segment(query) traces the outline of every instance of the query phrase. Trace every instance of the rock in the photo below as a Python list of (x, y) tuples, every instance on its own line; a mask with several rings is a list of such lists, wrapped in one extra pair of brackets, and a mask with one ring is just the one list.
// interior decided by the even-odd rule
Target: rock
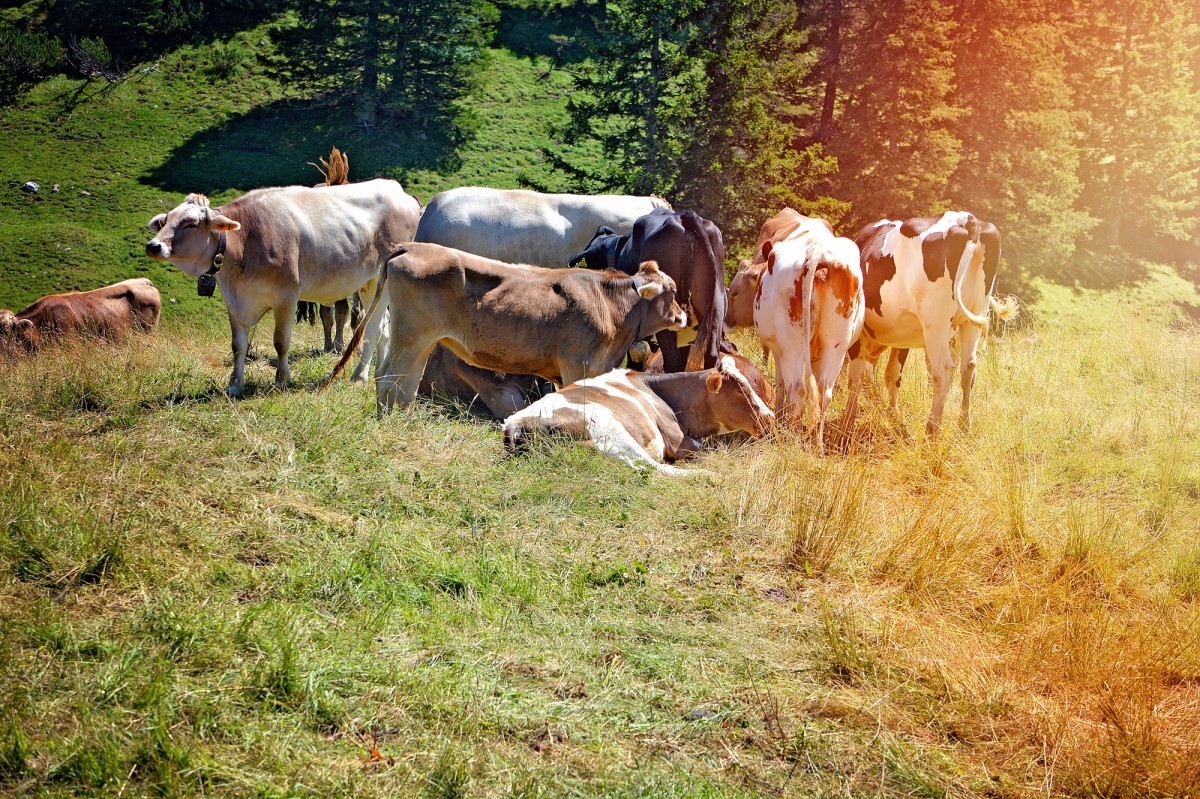
[(53, 184), (52, 191), (55, 192), (59, 192), (60, 188), (59, 184), (55, 183), (57, 184)]
[(684, 715), (684, 719), (689, 721), (706, 720), (719, 720), (720, 714), (716, 711), (705, 708), (697, 708)]
[(80, 194), (83, 196), (91, 196), (90, 192), (86, 190), (81, 190)]
[(40, 186), (37, 182), (29, 181), (22, 185), (21, 189), (28, 193), (36, 193), (40, 190)]

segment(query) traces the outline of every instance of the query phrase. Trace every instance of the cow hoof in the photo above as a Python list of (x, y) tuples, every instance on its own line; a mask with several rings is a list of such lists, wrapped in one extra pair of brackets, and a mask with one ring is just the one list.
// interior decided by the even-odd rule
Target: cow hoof
[(225, 392), (228, 397), (236, 399), (242, 395), (244, 389), (240, 386), (231, 385), (226, 388)]
[(288, 384), (286, 380), (284, 381), (275, 381), (273, 384), (273, 390), (281, 392), (286, 391)]

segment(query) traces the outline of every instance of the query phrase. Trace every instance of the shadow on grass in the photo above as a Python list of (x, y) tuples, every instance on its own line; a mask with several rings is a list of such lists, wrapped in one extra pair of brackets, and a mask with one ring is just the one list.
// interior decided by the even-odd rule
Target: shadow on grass
[(358, 124), (352, 107), (348, 103), (320, 98), (307, 101), (284, 100), (264, 105), (198, 133), (175, 148), (163, 163), (140, 178), (142, 183), (169, 192), (219, 195), (225, 192), (242, 192), (263, 186), (312, 185), (322, 178), (313, 165), (335, 145), (349, 155), (353, 182), (384, 176), (405, 182), (411, 170), (453, 171), (462, 165), (456, 150), (462, 139), (445, 126), (410, 124), (397, 120), (379, 123), (369, 130)]
[(549, 57), (556, 68), (578, 63), (588, 58), (586, 43), (595, 39), (597, 32), (593, 14), (573, 8), (522, 8), (507, 6), (502, 8), (500, 21), (493, 45), (507, 48), (515, 54), (532, 60), (538, 57)]

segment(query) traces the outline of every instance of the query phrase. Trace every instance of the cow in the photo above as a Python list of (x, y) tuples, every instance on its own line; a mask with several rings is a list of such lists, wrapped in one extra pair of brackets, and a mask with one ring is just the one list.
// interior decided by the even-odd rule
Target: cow
[(757, 436), (767, 431), (775, 419), (772, 411), (754, 390), (731, 356), (722, 354), (713, 370), (656, 374), (616, 369), (600, 376), (581, 380), (545, 397), (507, 418), (503, 424), (505, 446), (510, 453), (522, 451), (533, 434), (560, 433), (584, 442), (634, 468), (648, 468), (663, 474), (690, 475), (701, 473), (669, 465), (662, 461), (678, 461), (700, 449), (700, 439), (722, 433), (741, 431)]
[(30, 352), (51, 340), (67, 337), (90, 336), (118, 340), (133, 332), (150, 332), (157, 326), (162, 306), (161, 294), (148, 278), (134, 278), (101, 288), (83, 292), (71, 292), (43, 297), (20, 312), (0, 309), (0, 348)]
[(417, 392), (422, 396), (446, 398), (473, 407), (480, 407), (499, 421), (525, 407), (538, 398), (553, 391), (553, 385), (535, 376), (524, 374), (507, 374), (479, 368), (467, 363), (442, 346), (436, 346), (426, 364)]
[(348, 320), (352, 329), (356, 327), (362, 309), (357, 293), (346, 299), (340, 299), (331, 306), (303, 300), (297, 303), (296, 323), (306, 322), (311, 325), (315, 325), (318, 317), (322, 325), (324, 340), (323, 349), (325, 353), (341, 353), (344, 346), (344, 330)]
[(664, 200), (652, 196), (544, 194), (526, 190), (508, 190), (474, 187), (461, 187), (436, 194), (428, 203), (418, 226), (415, 241), (434, 243), (505, 262), (556, 268), (565, 267), (571, 257), (585, 248), (597, 227), (602, 225), (621, 233), (629, 233), (637, 219), (657, 208), (670, 208)]
[[(652, 196), (546, 194), (525, 190), (507, 190), (473, 187), (462, 187), (435, 194), (425, 209), (415, 237), (417, 241), (435, 243), (505, 262), (559, 268), (566, 266), (570, 257), (584, 247), (595, 228), (601, 225), (623, 232), (630, 232), (636, 219), (655, 208), (670, 207), (664, 200)], [(443, 390), (454, 394), (465, 393), (474, 387), (485, 393), (503, 395), (510, 388), (507, 375), (462, 364), (454, 364), (435, 349), (435, 362), (445, 364)]]
[(881, 220), (865, 227), (856, 238), (863, 264), (866, 312), (862, 335), (850, 350), (848, 423), (855, 418), (859, 391), (868, 366), (873, 366), (886, 348), (894, 348), (885, 372), (892, 412), (898, 415), (898, 391), (907, 348), (924, 348), (934, 397), (926, 426), (927, 436), (940, 431), (943, 408), (955, 367), (951, 341), (957, 334), (963, 396), (959, 425), (967, 430), (970, 424), (970, 394), (975, 379), (978, 344), (989, 323), (989, 309), (995, 309), (999, 318), (1007, 318), (1015, 309), (1011, 304), (1001, 305), (992, 297), (1001, 255), (1001, 239), (999, 229), (966, 211), (949, 211), (938, 217), (913, 218), (903, 221)]
[[(730, 357), (741, 375), (743, 375), (754, 391), (769, 407), (773, 401), (773, 390), (761, 371), (754, 362), (740, 354), (730, 341), (727, 345), (722, 347), (722, 357)], [(649, 375), (666, 374), (661, 349), (650, 354), (641, 365), (642, 369), (634, 369)]]
[[(317, 188), (295, 186), (254, 190), (220, 207), (212, 209), (206, 196), (192, 193), (179, 206), (152, 219), (148, 227), (157, 234), (145, 247), (149, 257), (170, 262), (191, 276), (215, 275), (230, 318), (234, 366), (226, 391), (232, 398), (242, 395), (250, 329), (270, 309), (274, 317), (274, 344), (278, 357), (275, 388), (285, 389), (289, 375), (287, 355), (297, 302), (303, 299), (329, 305), (358, 291), (366, 302), (393, 246), (414, 236), (420, 212), (419, 204), (395, 180), (378, 180)], [(366, 336), (354, 380), (365, 379), (386, 305), (365, 320)]]
[(767, 264), (756, 291), (753, 322), (760, 338), (776, 360), (776, 407), (784, 418), (795, 422), (797, 411), (803, 421), (812, 420), (811, 435), (816, 452), (823, 453), (825, 417), (833, 390), (848, 351), (862, 331), (864, 312), (863, 281), (858, 248), (850, 239), (835, 236), (828, 222), (822, 219), (807, 219), (791, 236), (775, 246), (765, 244)]
[(668, 209), (657, 209), (636, 220), (631, 234), (619, 235), (599, 228), (587, 247), (571, 259), (569, 266), (585, 265), (590, 268), (614, 268), (632, 274), (643, 261), (655, 260), (663, 271), (676, 281), (679, 303), (689, 311), (689, 317), (700, 326), (696, 336), (697, 345), (682, 344), (680, 337), (670, 330), (660, 334), (658, 340), (663, 353), (664, 369), (669, 372), (710, 368), (715, 364), (725, 338), (722, 323), (726, 310), (726, 291), (724, 279), (724, 246), (720, 230), (712, 223), (690, 210), (675, 212)]
[[(398, 248), (379, 276), (380, 293), (386, 290), (390, 307), (406, 311), (390, 315), (389, 344), (381, 356), (377, 372), (378, 411), (409, 405), (421, 381), (424, 365), (438, 342), (475, 367), (509, 373), (537, 375), (560, 386), (614, 369), (633, 342), (667, 327), (683, 328), (688, 318), (675, 301), (675, 283), (649, 261), (632, 277), (619, 272), (596, 272), (509, 264), (433, 244), (415, 242)], [(365, 326), (360, 324), (346, 352), (324, 385), (333, 381), (344, 367)], [(379, 293), (367, 316), (373, 316)]]

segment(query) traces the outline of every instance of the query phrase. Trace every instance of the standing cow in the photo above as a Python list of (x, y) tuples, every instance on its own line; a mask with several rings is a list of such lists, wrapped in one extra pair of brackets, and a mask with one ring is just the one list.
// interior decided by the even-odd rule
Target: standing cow
[[(633, 276), (509, 264), (433, 244), (413, 243), (398, 249), (380, 277), (380, 291), (386, 290), (391, 307), (406, 311), (390, 315), (389, 340), (377, 371), (377, 399), (381, 413), (397, 403), (407, 407), (417, 391), (428, 358), (438, 342), (475, 367), (512, 374), (534, 374), (560, 385), (607, 372), (620, 362), (632, 342), (665, 328), (686, 326), (686, 315), (675, 301), (675, 284), (650, 261)], [(362, 331), (361, 325), (325, 385), (333, 381), (343, 368)]]
[(50, 340), (70, 336), (88, 335), (117, 340), (132, 332), (149, 332), (158, 324), (162, 303), (160, 293), (148, 278), (133, 278), (116, 284), (85, 292), (71, 292), (43, 297), (18, 313), (0, 308), (0, 349), (13, 349), (31, 351)]
[[(296, 186), (255, 190), (218, 208), (211, 208), (205, 195), (191, 194), (177, 207), (152, 219), (148, 227), (157, 234), (146, 246), (148, 257), (168, 261), (192, 276), (215, 275), (230, 317), (234, 366), (226, 392), (233, 397), (242, 395), (250, 329), (270, 309), (275, 317), (274, 343), (278, 358), (275, 387), (285, 388), (289, 377), (287, 354), (298, 300), (330, 304), (359, 291), (365, 304), (373, 297), (377, 278), (395, 244), (413, 238), (421, 207), (396, 181), (379, 179), (366, 182), (316, 188)], [(366, 330), (361, 360), (352, 378), (364, 380), (387, 305), (380, 305), (364, 323)]]
[(857, 245), (848, 239), (835, 236), (829, 223), (823, 219), (800, 217), (793, 231), (772, 247), (770, 239), (762, 245), (766, 263), (754, 291), (753, 322), (759, 336), (776, 361), (776, 412), (794, 422), (798, 413), (805, 422), (812, 416), (812, 439), (817, 452), (824, 452), (823, 440), (825, 419), (835, 384), (848, 350), (862, 330), (864, 309), (862, 278)]
[(856, 240), (860, 248), (865, 279), (866, 316), (863, 333), (850, 352), (848, 420), (853, 420), (857, 407), (858, 394), (868, 365), (874, 365), (886, 347), (894, 348), (885, 376), (893, 412), (898, 412), (898, 391), (907, 348), (924, 348), (932, 386), (933, 401), (925, 432), (933, 436), (940, 428), (943, 409), (955, 368), (951, 342), (957, 334), (961, 362), (962, 410), (959, 424), (965, 429), (970, 425), (970, 394), (975, 378), (978, 343), (988, 324), (989, 308), (996, 307), (1002, 319), (1011, 314), (1011, 306), (1000, 307), (992, 297), (1001, 254), (1001, 237), (997, 228), (965, 211), (950, 211), (939, 217), (915, 218), (904, 221), (881, 220), (861, 230)]
[(689, 210), (677, 212), (666, 209), (657, 209), (636, 220), (631, 234), (619, 235), (605, 228), (598, 229), (587, 247), (570, 260), (571, 267), (582, 264), (595, 269), (617, 269), (631, 275), (643, 261), (653, 260), (677, 283), (679, 303), (689, 310), (693, 323), (699, 323), (695, 344), (680, 346), (678, 334), (667, 330), (657, 336), (662, 352), (665, 372), (674, 372), (714, 367), (724, 339), (722, 323), (726, 313), (726, 290), (724, 282), (724, 245), (720, 230), (710, 221)]

